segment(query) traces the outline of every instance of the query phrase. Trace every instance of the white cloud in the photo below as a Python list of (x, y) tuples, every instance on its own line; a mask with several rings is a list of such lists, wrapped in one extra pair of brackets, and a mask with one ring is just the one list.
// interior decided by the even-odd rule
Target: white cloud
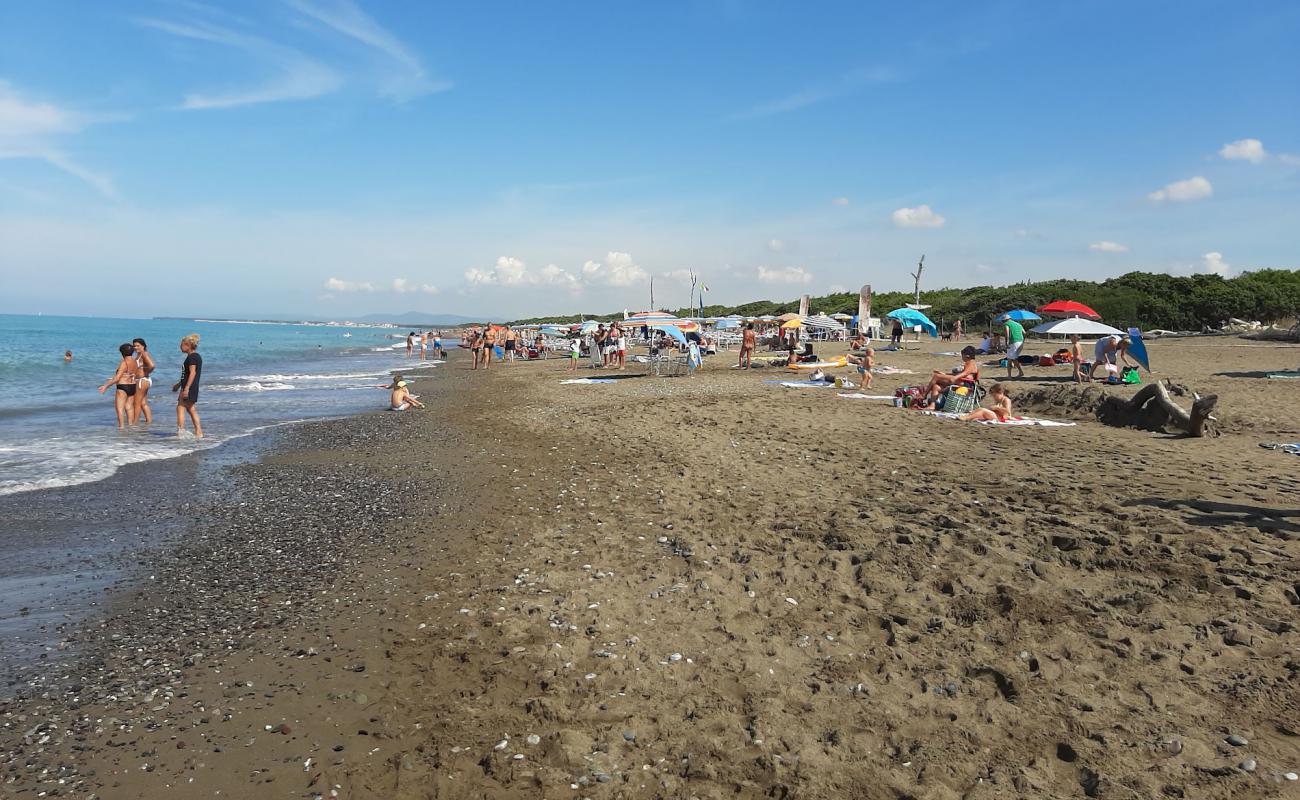
[(404, 99), (451, 88), (450, 82), (430, 78), (420, 60), (394, 34), (387, 30), (350, 0), (334, 0), (325, 3), (306, 0), (288, 0), (289, 4), (299, 12), (316, 20), (340, 34), (372, 48), (400, 67), (400, 71), (388, 74), (381, 80), (380, 90), (383, 94)]
[(1214, 251), (1203, 255), (1200, 267), (1202, 272), (1210, 274), (1214, 274), (1227, 277), (1231, 269), (1231, 265), (1224, 261), (1222, 253)]
[(850, 202), (849, 198), (841, 196), (832, 199), (832, 204), (838, 206), (848, 206)]
[(629, 286), (645, 282), (649, 277), (648, 273), (641, 267), (635, 264), (630, 254), (616, 251), (609, 251), (602, 262), (587, 260), (582, 267), (582, 276), (590, 282), (619, 287)]
[(372, 292), (376, 290), (372, 283), (364, 281), (349, 281), (330, 276), (325, 282), (324, 287), (327, 291), (336, 292)]
[(776, 252), (781, 252), (785, 249), (786, 244), (783, 240), (776, 238), (771, 238), (766, 244), (767, 251)]
[(1157, 202), (1182, 202), (1202, 199), (1211, 196), (1213, 192), (1210, 182), (1202, 176), (1195, 176), (1185, 180), (1173, 182), (1160, 189), (1148, 194), (1148, 199)]
[(894, 81), (898, 79), (898, 75), (893, 69), (886, 67), (853, 69), (828, 82), (808, 87), (775, 100), (757, 105), (745, 111), (731, 115), (729, 119), (733, 121), (760, 118), (794, 111), (846, 95), (868, 85)]
[(42, 161), (89, 184), (106, 197), (115, 198), (116, 194), (112, 181), (108, 176), (79, 164), (51, 142), (52, 137), (76, 133), (95, 121), (121, 118), (117, 117), (95, 118), (48, 103), (26, 99), (7, 82), (0, 80), (0, 159), (28, 159)]
[(288, 100), (301, 100), (317, 97), (333, 92), (342, 85), (342, 80), (334, 70), (295, 49), (277, 44), (260, 37), (239, 33), (219, 26), (201, 22), (186, 24), (154, 19), (142, 19), (139, 24), (179, 37), (216, 44), (239, 50), (273, 69), (276, 74), (260, 86), (210, 93), (191, 93), (185, 96), (180, 108), (187, 110), (218, 109)]
[(578, 287), (578, 277), (553, 264), (549, 264), (537, 271), (530, 271), (523, 260), (509, 256), (500, 256), (492, 268), (485, 270), (473, 268), (464, 273), (465, 280), (472, 285), (491, 285), (512, 287), (523, 286), (556, 286), (574, 288)]
[(1224, 145), (1218, 152), (1221, 157), (1227, 160), (1243, 160), (1255, 164), (1261, 163), (1267, 159), (1268, 155), (1263, 146), (1261, 141), (1257, 139), (1242, 139)]
[(438, 293), (437, 287), (429, 284), (416, 284), (404, 278), (395, 278), (392, 282), (392, 290), (397, 293), (422, 293), (430, 295), (434, 295)]
[(1300, 155), (1286, 153), (1278, 155), (1279, 160), (1284, 164), (1290, 166), (1300, 166)]
[(759, 265), (757, 272), (757, 278), (760, 282), (778, 284), (809, 284), (813, 279), (813, 274), (801, 266), (793, 266), (774, 269)]
[(896, 226), (902, 228), (940, 228), (946, 223), (946, 218), (935, 212), (926, 203), (913, 208), (900, 208), (891, 213), (891, 218)]
[(1091, 243), (1088, 248), (1093, 251), (1111, 253), (1121, 253), (1128, 252), (1129, 248), (1126, 245), (1111, 241), (1104, 240), (1097, 242)]

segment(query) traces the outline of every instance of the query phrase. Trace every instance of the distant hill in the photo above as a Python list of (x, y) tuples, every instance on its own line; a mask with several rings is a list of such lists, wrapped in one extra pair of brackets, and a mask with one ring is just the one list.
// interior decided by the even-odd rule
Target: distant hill
[(388, 323), (400, 325), (435, 326), (458, 326), (476, 322), (483, 322), (485, 318), (475, 318), (452, 314), (431, 314), (419, 312), (408, 312), (393, 314), (370, 314), (354, 318), (354, 321), (369, 323)]

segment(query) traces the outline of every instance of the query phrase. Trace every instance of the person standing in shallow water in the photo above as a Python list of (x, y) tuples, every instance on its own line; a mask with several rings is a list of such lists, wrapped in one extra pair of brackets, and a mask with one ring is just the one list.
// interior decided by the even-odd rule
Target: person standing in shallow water
[(138, 364), (135, 358), (133, 344), (121, 344), (119, 349), (122, 359), (112, 377), (99, 387), (99, 393), (104, 394), (109, 386), (116, 384), (115, 395), (115, 410), (118, 430), (135, 424), (138, 418), (137, 396), (137, 385), (140, 373)]
[(186, 354), (181, 373), (181, 380), (172, 386), (172, 391), (178, 393), (176, 418), (178, 435), (185, 430), (185, 419), (187, 415), (192, 422), (196, 439), (203, 436), (199, 415), (196, 406), (198, 398), (203, 359), (197, 351), (200, 336), (196, 333), (192, 333), (181, 339), (179, 347), (181, 352)]
[(148, 394), (152, 384), (151, 374), (156, 370), (156, 364), (147, 350), (147, 345), (144, 339), (138, 337), (132, 340), (135, 357), (139, 366), (140, 375), (138, 379), (136, 402), (139, 416), (143, 416), (146, 424), (152, 424), (152, 417), (151, 408), (148, 403)]

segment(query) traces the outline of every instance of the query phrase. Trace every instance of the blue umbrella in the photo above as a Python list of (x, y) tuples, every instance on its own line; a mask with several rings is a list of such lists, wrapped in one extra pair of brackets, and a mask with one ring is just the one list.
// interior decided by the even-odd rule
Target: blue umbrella
[(918, 310), (904, 307), (887, 313), (888, 317), (899, 320), (905, 326), (914, 326), (919, 325), (933, 337), (937, 337), (937, 327), (925, 314)]
[(1012, 320), (1024, 322), (1025, 321), (1038, 321), (1042, 319), (1039, 315), (1031, 311), (1022, 309), (1006, 312), (998, 317), (996, 321), (1003, 321)]
[(676, 340), (683, 344), (688, 343), (685, 335), (679, 327), (672, 324), (661, 323), (657, 324), (649, 324), (650, 328), (663, 331)]
[(1129, 346), (1127, 351), (1128, 355), (1136, 360), (1149, 372), (1151, 371), (1148, 353), (1142, 339), (1140, 329), (1131, 326), (1128, 330), (1130, 341)]

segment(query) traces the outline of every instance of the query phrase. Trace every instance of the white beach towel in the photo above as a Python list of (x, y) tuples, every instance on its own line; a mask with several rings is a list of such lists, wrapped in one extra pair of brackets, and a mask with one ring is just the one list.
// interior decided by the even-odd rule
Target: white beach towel
[(768, 380), (767, 383), (779, 385), (789, 388), (821, 388), (834, 387), (835, 383), (830, 382), (792, 381)]
[(892, 401), (895, 397), (892, 395), (869, 395), (861, 393), (838, 393), (838, 396), (842, 398), (873, 400), (887, 400)]
[[(1063, 422), (1029, 417), (1015, 416), (1003, 421), (977, 420), (978, 424), (1004, 426), (1029, 426), (1052, 427), (1071, 427), (1076, 426), (1076, 422)], [(953, 413), (938, 411), (922, 410), (921, 414), (947, 419), (959, 420), (961, 415)]]
[(878, 375), (901, 374), (914, 374), (912, 370), (903, 368), (899, 368), (886, 365), (878, 365), (872, 368), (872, 373)]
[(575, 379), (568, 379), (560, 381), (561, 384), (611, 384), (617, 382), (613, 379), (583, 378), (579, 378)]

